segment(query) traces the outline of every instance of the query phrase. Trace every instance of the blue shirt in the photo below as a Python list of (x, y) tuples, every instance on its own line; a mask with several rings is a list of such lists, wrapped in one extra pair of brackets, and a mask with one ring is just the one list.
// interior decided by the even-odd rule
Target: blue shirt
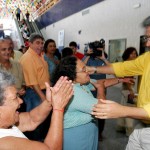
[(21, 11), (18, 7), (16, 11), (18, 15), (19, 13), (20, 15)]
[(93, 96), (90, 90), (94, 89), (94, 86), (90, 83), (86, 85), (81, 85), (78, 83), (74, 85), (74, 94), (72, 98), (66, 108), (66, 110), (64, 116), (64, 128), (69, 128), (85, 124), (90, 122), (94, 119), (92, 115), (90, 114), (92, 110), (92, 108), (94, 104), (97, 104), (98, 100), (95, 98)]
[[(52, 75), (56, 67), (56, 65), (53, 60), (49, 59), (51, 58), (48, 58), (46, 54), (44, 54), (44, 58), (45, 60), (48, 64), (48, 70), (50, 75)], [(59, 60), (58, 59), (55, 55), (54, 58), (55, 60)]]

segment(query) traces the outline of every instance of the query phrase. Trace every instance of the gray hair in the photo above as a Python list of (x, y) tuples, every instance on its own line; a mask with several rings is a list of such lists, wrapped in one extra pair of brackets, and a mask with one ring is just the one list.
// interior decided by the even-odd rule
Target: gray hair
[(146, 27), (150, 26), (150, 16), (146, 18), (143, 22), (143, 26)]
[(4, 94), (4, 93), (7, 87), (15, 85), (15, 77), (9, 73), (5, 71), (0, 70), (0, 106), (3, 105), (4, 101), (4, 97), (5, 99)]
[(29, 42), (33, 43), (36, 39), (40, 39), (44, 41), (44, 39), (40, 34), (36, 33), (33, 33), (30, 35)]

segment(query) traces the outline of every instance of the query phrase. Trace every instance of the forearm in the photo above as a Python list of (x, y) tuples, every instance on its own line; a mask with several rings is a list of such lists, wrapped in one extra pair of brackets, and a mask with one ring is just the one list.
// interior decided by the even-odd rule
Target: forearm
[(52, 109), (52, 106), (50, 102), (46, 100), (44, 100), (40, 105), (33, 109), (29, 112), (30, 116), (32, 122), (36, 123), (36, 125), (38, 125), (44, 121), (49, 114)]
[(132, 107), (123, 106), (124, 108), (124, 110), (122, 112), (122, 117), (127, 117), (132, 118), (145, 120), (149, 120), (150, 119), (147, 112), (142, 108)]
[(106, 88), (110, 86), (117, 85), (115, 84), (122, 83), (126, 83), (128, 87), (129, 91), (133, 92), (132, 87), (133, 84), (129, 83), (126, 82), (131, 82), (129, 79), (131, 78), (108, 78), (110, 79), (105, 79), (104, 85), (105, 87)]
[(63, 112), (59, 111), (55, 110), (57, 111), (53, 111), (51, 122), (51, 124), (47, 135), (44, 141), (45, 144), (48, 145), (49, 148), (53, 150), (60, 150), (62, 149), (63, 141), (62, 143), (63, 135)]
[(100, 99), (106, 99), (105, 90), (105, 88), (104, 87), (101, 87), (97, 88), (97, 98)]
[(113, 69), (112, 65), (108, 65), (106, 66), (102, 66), (94, 67), (96, 66), (87, 67), (87, 70), (90, 74), (93, 73), (108, 74), (115, 74), (114, 70)]
[(97, 80), (97, 82), (99, 85), (103, 85), (105, 89), (106, 88), (110, 86), (116, 85), (116, 84), (120, 83), (120, 80), (117, 78), (110, 78), (108, 79), (103, 79)]
[(102, 59), (105, 63), (106, 65), (110, 65), (110, 62), (105, 58), (106, 59)]
[(86, 56), (86, 57), (83, 61), (84, 64), (86, 65), (90, 57), (91, 56)]
[(43, 122), (49, 114), (52, 108), (51, 103), (50, 103), (46, 100), (44, 101), (38, 106), (33, 109), (29, 112), (27, 112), (21, 113), (19, 117), (20, 117), (19, 122), (18, 128), (23, 132), (26, 131), (30, 131), (34, 130), (37, 126)]
[(97, 98), (100, 99), (106, 99), (105, 90), (105, 86), (104, 85), (105, 79), (100, 79), (102, 80), (97, 80), (97, 87), (96, 85), (97, 93)]
[(105, 79), (104, 86), (105, 84), (105, 88), (115, 85), (119, 83), (121, 83), (121, 81), (117, 78), (112, 78), (108, 79)]
[(42, 101), (44, 101), (46, 98), (42, 91), (41, 90), (39, 86), (40, 85), (34, 85), (32, 86), (36, 93), (38, 94)]
[(115, 73), (111, 65), (106, 65), (108, 66), (97, 67), (97, 73), (106, 74), (115, 74)]

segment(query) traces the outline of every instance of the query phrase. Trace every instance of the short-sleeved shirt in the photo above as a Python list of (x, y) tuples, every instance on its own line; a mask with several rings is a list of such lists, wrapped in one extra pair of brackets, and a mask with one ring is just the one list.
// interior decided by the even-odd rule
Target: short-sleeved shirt
[(35, 51), (30, 48), (29, 48), (27, 52), (22, 56), (20, 62), (22, 66), (23, 70), (23, 72), (25, 80), (26, 86), (39, 85), (41, 90), (46, 88), (45, 86), (45, 82), (51, 83), (50, 82), (50, 80), (48, 70), (48, 65), (46, 61), (44, 59), (43, 55), (41, 55), (39, 56)]
[(14, 75), (16, 82), (16, 87), (19, 91), (22, 87), (22, 85), (25, 85), (24, 78), (21, 65), (20, 66), (19, 62), (15, 61), (10, 59), (11, 67), (10, 69), (6, 69), (0, 62), (0, 69), (4, 70), (12, 74), (13, 75)]
[(90, 114), (95, 103), (96, 105), (98, 101), (96, 98), (94, 98), (90, 90), (92, 90), (95, 88), (90, 83), (86, 85), (81, 85), (78, 83), (74, 85), (74, 93), (73, 97), (70, 101), (66, 108), (66, 110), (64, 116), (64, 128), (69, 128), (85, 124), (90, 122), (95, 119), (94, 118), (91, 114)]
[[(128, 76), (141, 75), (142, 75), (142, 78), (139, 91), (138, 99), (137, 103), (137, 107), (138, 107), (144, 108), (148, 114), (150, 118), (150, 52), (147, 52), (145, 53), (137, 58), (137, 59), (130, 61), (128, 61), (117, 63), (112, 64), (112, 66), (116, 75), (120, 77)], [(150, 124), (150, 121), (143, 121), (146, 123)]]
[(14, 58), (11, 58), (14, 60), (19, 62), (21, 57), (22, 57), (23, 53), (17, 50), (14, 50)]

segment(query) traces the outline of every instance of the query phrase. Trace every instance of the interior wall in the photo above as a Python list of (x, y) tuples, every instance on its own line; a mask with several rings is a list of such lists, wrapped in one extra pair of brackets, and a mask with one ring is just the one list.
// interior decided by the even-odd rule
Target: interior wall
[[(76, 41), (80, 46), (80, 51), (83, 52), (85, 43), (90, 42), (104, 38), (106, 42), (106, 52), (108, 52), (108, 41), (114, 39), (119, 39), (126, 38), (127, 40), (126, 46), (132, 46), (136, 47), (139, 52), (139, 46), (140, 36), (144, 34), (144, 29), (141, 24), (144, 19), (150, 15), (149, 13), (150, 7), (150, 1), (148, 0), (106, 0), (104, 1), (99, 3), (77, 13), (70, 16), (51, 25), (41, 30), (45, 39), (51, 38), (55, 40), (57, 45), (58, 43), (58, 32), (63, 29), (65, 32), (65, 46), (68, 46), (69, 42), (72, 41)], [(80, 35), (79, 31), (81, 31)], [(67, 7), (66, 10), (67, 12)]]

